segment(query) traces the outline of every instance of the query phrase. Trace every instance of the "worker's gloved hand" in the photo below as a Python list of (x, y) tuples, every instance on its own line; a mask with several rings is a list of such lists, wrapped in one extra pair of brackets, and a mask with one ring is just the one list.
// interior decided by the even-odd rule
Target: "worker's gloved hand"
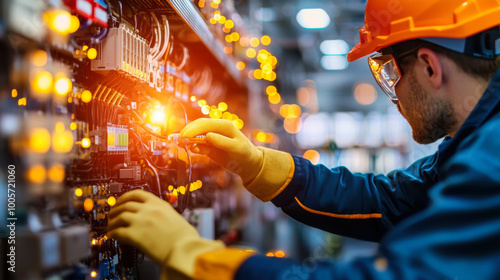
[(230, 171), (239, 175), (247, 189), (261, 200), (266, 201), (270, 200), (276, 196), (286, 186), (293, 176), (294, 169), (293, 160), (290, 154), (271, 149), (254, 146), (248, 138), (229, 120), (200, 118), (190, 123), (180, 132), (180, 137), (194, 137), (198, 135), (206, 134), (206, 139), (209, 145), (200, 145), (191, 150), (197, 153), (205, 154), (220, 165)]
[(247, 137), (234, 125), (232, 121), (221, 119), (212, 119), (202, 118), (194, 121), (187, 125), (180, 133), (180, 137), (194, 137), (198, 135), (206, 134), (206, 140), (211, 145), (199, 145), (191, 149), (192, 151), (207, 155), (213, 160), (226, 169), (238, 175), (242, 178), (244, 184), (248, 183), (256, 177), (262, 167), (263, 159), (263, 152), (255, 147)]
[(224, 248), (223, 242), (202, 239), (194, 228), (165, 201), (148, 192), (140, 190), (134, 190), (121, 196), (112, 210), (108, 213), (108, 236), (121, 242), (129, 244), (139, 249), (167, 272), (192, 277), (194, 273), (195, 258), (204, 253)]

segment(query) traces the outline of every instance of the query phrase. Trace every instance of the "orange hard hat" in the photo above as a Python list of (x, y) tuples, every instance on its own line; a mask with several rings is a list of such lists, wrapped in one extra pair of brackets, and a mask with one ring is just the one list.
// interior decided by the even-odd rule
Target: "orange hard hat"
[(368, 0), (366, 4), (365, 17), (365, 26), (359, 30), (360, 42), (347, 54), (347, 60), (352, 61), (381, 49), (403, 41), (428, 37), (451, 38), (466, 38), (493, 27), (500, 25), (500, 0), (449, 0), (429, 1), (399, 0)]

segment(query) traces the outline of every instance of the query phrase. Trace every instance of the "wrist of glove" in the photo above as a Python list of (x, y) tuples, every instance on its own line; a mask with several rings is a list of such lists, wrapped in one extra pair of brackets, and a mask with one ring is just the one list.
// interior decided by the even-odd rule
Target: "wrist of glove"
[(194, 228), (166, 202), (152, 194), (141, 190), (134, 190), (121, 196), (112, 210), (108, 213), (108, 236), (121, 242), (132, 245), (140, 250), (166, 271), (175, 271), (179, 274), (189, 277), (193, 276), (196, 257), (200, 254), (225, 247), (221, 242), (202, 239)]

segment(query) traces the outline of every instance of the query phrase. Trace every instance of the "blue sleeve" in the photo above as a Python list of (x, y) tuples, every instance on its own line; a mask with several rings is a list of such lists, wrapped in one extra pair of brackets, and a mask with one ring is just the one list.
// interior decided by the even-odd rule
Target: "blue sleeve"
[(269, 258), (262, 256), (255, 256), (248, 259), (241, 265), (235, 276), (236, 280), (257, 279), (261, 280), (274, 279), (349, 279), (353, 280), (380, 279), (388, 280), (405, 279), (500, 279), (500, 145), (498, 129), (486, 129), (462, 142), (457, 152), (438, 169), (443, 179), (429, 191), (430, 202), (428, 207), (401, 222), (382, 238), (377, 255), (367, 258), (360, 258), (347, 262), (333, 262), (324, 260), (313, 263), (300, 263), (287, 259)]
[(407, 169), (393, 171), (386, 176), (382, 175), (351, 173), (346, 167), (340, 167), (329, 169), (323, 165), (313, 165), (309, 161), (299, 157), (294, 157), (295, 171), (292, 181), (272, 202), (293, 218), (308, 225), (336, 234), (372, 241), (378, 241), (390, 229), (401, 220), (427, 206), (429, 199), (427, 195), (427, 189), (436, 183), (437, 177), (435, 169), (437, 154), (420, 159)]

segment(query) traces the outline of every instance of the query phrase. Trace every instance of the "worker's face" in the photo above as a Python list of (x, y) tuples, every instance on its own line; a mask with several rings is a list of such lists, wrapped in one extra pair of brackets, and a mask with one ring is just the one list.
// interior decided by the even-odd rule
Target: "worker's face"
[(455, 122), (455, 115), (451, 103), (438, 95), (425, 90), (421, 83), (425, 83), (425, 75), (420, 75), (412, 66), (409, 72), (405, 70), (405, 74), (398, 83), (396, 87), (396, 94), (399, 100), (395, 102), (400, 112), (410, 124), (414, 140), (418, 143), (423, 144), (427, 144), (432, 143), (445, 136)]

